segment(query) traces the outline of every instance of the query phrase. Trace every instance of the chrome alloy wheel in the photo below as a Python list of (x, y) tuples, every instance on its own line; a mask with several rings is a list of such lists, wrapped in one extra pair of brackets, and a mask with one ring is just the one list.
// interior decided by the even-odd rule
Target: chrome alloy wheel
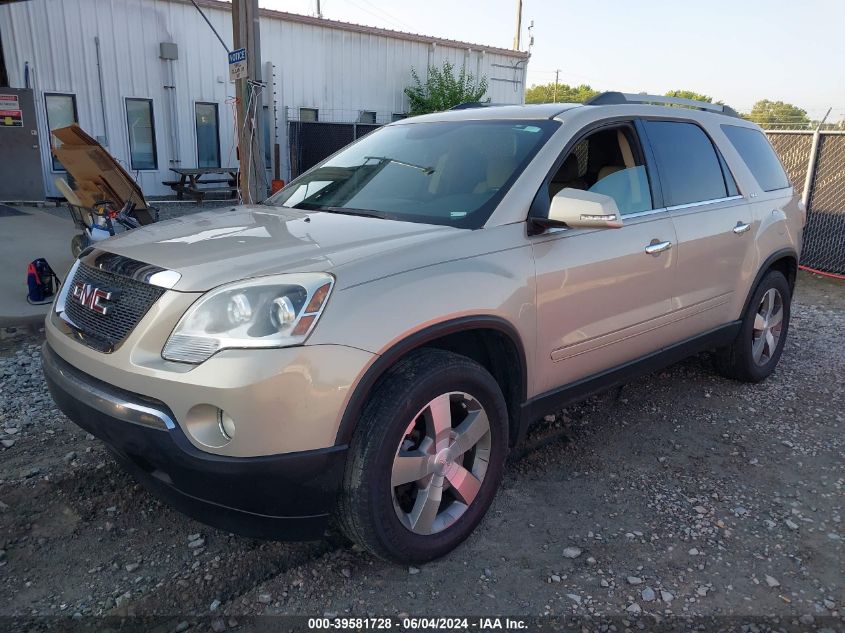
[(777, 348), (782, 332), (784, 311), (783, 300), (780, 292), (774, 288), (770, 288), (763, 296), (757, 310), (754, 321), (752, 335), (752, 357), (758, 366), (766, 365), (771, 359)]
[(429, 535), (443, 531), (458, 520), (466, 511), (477, 495), (487, 471), (491, 445), (490, 424), (485, 410), (476, 398), (464, 392), (452, 392), (438, 396), (425, 405), (409, 424), (400, 443), (393, 463), (391, 483), (394, 507), (398, 517), (405, 527), (416, 534)]

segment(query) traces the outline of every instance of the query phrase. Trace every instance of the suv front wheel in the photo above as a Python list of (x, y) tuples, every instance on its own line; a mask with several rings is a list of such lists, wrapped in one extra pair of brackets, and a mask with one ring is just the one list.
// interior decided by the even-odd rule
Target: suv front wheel
[(377, 556), (400, 563), (424, 562), (442, 556), (460, 544), (475, 528), (490, 506), (501, 480), (508, 447), (508, 414), (499, 385), (486, 369), (467, 357), (436, 349), (421, 349), (408, 355), (384, 375), (367, 403), (352, 440), (339, 510), (341, 526), (346, 535)]

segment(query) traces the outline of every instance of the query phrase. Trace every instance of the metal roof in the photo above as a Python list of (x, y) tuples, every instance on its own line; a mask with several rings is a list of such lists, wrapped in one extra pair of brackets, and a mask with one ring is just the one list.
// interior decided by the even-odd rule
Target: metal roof
[[(395, 30), (356, 24), (275, 10), (260, 8), (259, 15), (284, 21), (353, 32), (380, 36), (407, 41), (412, 41), (476, 51), (481, 51), (514, 57), (520, 59), (527, 59), (530, 55), (526, 52), (444, 38), (435, 37)], [(197, 4), (201, 7), (227, 11), (231, 11), (231, 2), (216, 0), (197, 0)], [(170, 0), (185, 4), (191, 4), (190, 0)]]

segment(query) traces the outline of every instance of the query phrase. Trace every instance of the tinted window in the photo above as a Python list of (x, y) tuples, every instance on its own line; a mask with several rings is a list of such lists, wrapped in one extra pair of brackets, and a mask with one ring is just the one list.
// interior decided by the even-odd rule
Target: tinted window
[(727, 196), (725, 181), (716, 151), (707, 135), (697, 125), (690, 123), (663, 121), (646, 121), (645, 125), (657, 162), (666, 206), (673, 206), (723, 198)]
[[(45, 94), (48, 126), (51, 131), (55, 129), (65, 127), (77, 122), (76, 102), (75, 95), (69, 94)], [(66, 171), (56, 157), (51, 155), (52, 161), (52, 169), (57, 172)], [(50, 136), (51, 146), (56, 149), (61, 143), (51, 134)]]
[(553, 121), (468, 121), (398, 124), (379, 128), (295, 180), (268, 200), (267, 204), (337, 212), (372, 211), (391, 219), (478, 229), (487, 220), (498, 202), (524, 167), (560, 124)]
[(195, 117), (197, 144), (197, 167), (220, 167), (219, 125), (217, 103), (201, 103), (197, 102), (195, 106)]
[(314, 122), (319, 120), (318, 113), (318, 109), (314, 108), (299, 108), (300, 117), (300, 121), (307, 122)]
[(358, 121), (360, 123), (372, 124), (376, 124), (376, 120), (377, 116), (375, 111), (361, 111)]
[(727, 125), (723, 125), (722, 128), (728, 138), (747, 165), (760, 186), (765, 192), (785, 188), (791, 186), (778, 158), (764, 134), (756, 129)]
[(157, 170), (157, 158), (152, 100), (127, 98), (126, 103), (127, 124), (129, 136), (130, 154), (130, 162), (132, 170)]

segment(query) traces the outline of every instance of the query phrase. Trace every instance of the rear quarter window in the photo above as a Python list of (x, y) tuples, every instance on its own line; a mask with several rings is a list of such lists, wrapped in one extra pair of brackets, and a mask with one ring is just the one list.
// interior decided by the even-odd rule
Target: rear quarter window
[(789, 187), (790, 183), (780, 161), (763, 133), (756, 129), (729, 125), (721, 125), (722, 129), (731, 143), (744, 161), (762, 189), (767, 192)]

